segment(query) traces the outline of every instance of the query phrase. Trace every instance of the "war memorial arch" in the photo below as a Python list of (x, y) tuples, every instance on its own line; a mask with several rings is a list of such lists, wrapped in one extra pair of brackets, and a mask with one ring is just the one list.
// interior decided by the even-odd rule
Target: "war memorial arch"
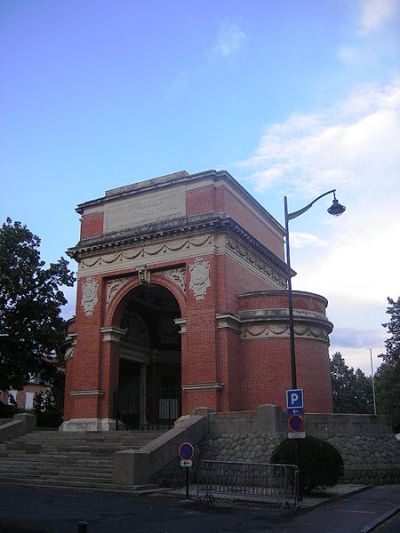
[[(67, 341), (64, 431), (112, 430), (118, 427), (139, 427), (155, 424), (164, 425), (202, 406), (217, 412), (250, 411), (263, 404), (285, 405), (285, 392), (290, 386), (290, 354), (286, 264), (284, 254), (284, 229), (228, 172), (211, 170), (195, 174), (183, 171), (107, 191), (103, 197), (80, 204), (76, 209), (81, 217), (80, 241), (67, 252), (78, 264), (76, 317), (70, 321)], [(324, 297), (310, 292), (294, 291), (293, 297), (297, 358), (298, 386), (304, 389), (308, 411), (328, 414), (332, 409), (328, 348), (332, 326), (325, 314), (327, 302)]]

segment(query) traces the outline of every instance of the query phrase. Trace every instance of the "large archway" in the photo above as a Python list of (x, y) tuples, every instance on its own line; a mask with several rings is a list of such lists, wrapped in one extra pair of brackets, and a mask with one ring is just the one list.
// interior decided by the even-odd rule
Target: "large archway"
[(181, 345), (179, 328), (174, 321), (181, 317), (179, 305), (173, 294), (163, 286), (154, 284), (141, 284), (130, 291), (123, 300), (119, 327), (126, 331), (120, 343), (119, 370), (119, 381), (114, 400), (114, 416), (119, 424), (128, 429), (137, 428), (168, 427), (181, 415)]

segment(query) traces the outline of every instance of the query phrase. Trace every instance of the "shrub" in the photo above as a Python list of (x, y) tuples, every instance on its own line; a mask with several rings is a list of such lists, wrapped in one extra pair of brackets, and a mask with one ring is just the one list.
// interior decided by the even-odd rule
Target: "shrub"
[(280, 443), (274, 451), (271, 458), (271, 463), (284, 464), (296, 464), (299, 469), (299, 476), (300, 494), (304, 493), (308, 494), (316, 488), (320, 488), (335, 485), (340, 477), (343, 473), (343, 461), (341, 456), (334, 446), (325, 441), (312, 437), (308, 436), (303, 439), (287, 439)]
[(7, 405), (0, 401), (0, 418), (11, 418), (16, 414), (18, 413), (18, 408), (14, 405)]
[(62, 411), (55, 401), (53, 395), (51, 391), (47, 391), (45, 392), (41, 392), (36, 394), (34, 400), (34, 407), (33, 411), (36, 416), (36, 422), (37, 426), (42, 427), (59, 427), (63, 420)]

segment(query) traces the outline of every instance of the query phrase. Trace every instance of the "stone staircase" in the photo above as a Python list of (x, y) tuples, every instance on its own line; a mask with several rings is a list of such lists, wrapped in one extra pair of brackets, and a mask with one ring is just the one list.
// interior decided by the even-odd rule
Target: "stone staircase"
[(61, 488), (82, 489), (124, 492), (138, 491), (138, 487), (131, 487), (124, 485), (117, 485), (113, 483), (113, 453), (129, 448), (138, 449), (159, 436), (163, 432), (153, 431), (136, 431), (96, 432), (71, 432), (59, 433), (55, 431), (36, 431), (0, 444), (0, 485), (22, 485)]

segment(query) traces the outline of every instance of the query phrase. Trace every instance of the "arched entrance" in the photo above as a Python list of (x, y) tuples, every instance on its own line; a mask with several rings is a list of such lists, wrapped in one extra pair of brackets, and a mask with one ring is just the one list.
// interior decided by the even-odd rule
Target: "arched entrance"
[(118, 425), (130, 429), (139, 428), (168, 427), (181, 415), (181, 350), (179, 328), (174, 321), (180, 317), (180, 309), (177, 301), (171, 292), (163, 286), (154, 284), (142, 284), (132, 289), (121, 302), (124, 307), (119, 313), (121, 317), (119, 327), (126, 332), (120, 343), (119, 370), (119, 383), (114, 398), (114, 415)]

